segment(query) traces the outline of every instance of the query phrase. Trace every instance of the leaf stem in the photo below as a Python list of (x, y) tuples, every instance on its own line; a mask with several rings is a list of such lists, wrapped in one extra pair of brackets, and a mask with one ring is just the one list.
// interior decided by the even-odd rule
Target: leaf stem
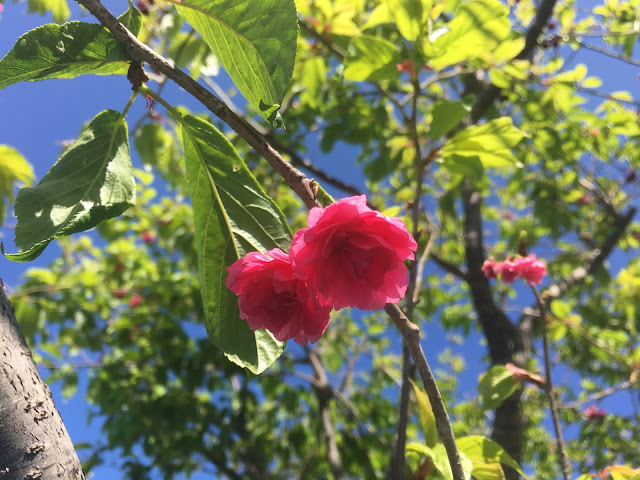
[(545, 392), (549, 402), (555, 431), (557, 447), (559, 452), (564, 480), (571, 480), (571, 469), (559, 419), (558, 407), (556, 401), (552, 382), (551, 369), (550, 352), (546, 321), (546, 308), (545, 303), (534, 285), (530, 285), (537, 301), (541, 319), (542, 336), (544, 353), (545, 375)]

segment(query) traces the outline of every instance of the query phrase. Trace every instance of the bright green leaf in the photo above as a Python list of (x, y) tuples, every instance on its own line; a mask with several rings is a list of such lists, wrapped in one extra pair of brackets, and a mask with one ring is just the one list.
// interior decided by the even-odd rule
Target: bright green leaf
[(304, 89), (300, 96), (300, 100), (303, 104), (307, 104), (311, 108), (317, 108), (322, 102), (321, 91), (327, 76), (327, 70), (324, 59), (320, 57), (315, 57), (306, 61), (302, 67), (301, 79)]
[(400, 61), (395, 45), (390, 41), (377, 37), (363, 35), (361, 36), (352, 38), (348, 50), (348, 54), (345, 60), (344, 78), (350, 81), (375, 81), (387, 78), (391, 78), (398, 75), (397, 65)]
[(426, 446), (433, 447), (438, 443), (438, 435), (435, 422), (435, 417), (427, 394), (411, 380), (411, 384), (412, 384), (418, 405), (421, 424), (423, 431)]
[[(386, 0), (387, 9), (392, 15), (396, 23), (398, 30), (405, 39), (411, 42), (415, 42), (422, 34), (424, 22), (423, 3), (421, 0)], [(427, 5), (426, 13), (430, 11), (430, 5)]]
[(14, 149), (6, 145), (0, 145), (0, 225), (4, 222), (6, 214), (5, 197), (10, 204), (14, 199), (13, 190), (15, 182), (21, 182), (27, 186), (30, 186), (34, 175), (31, 166), (21, 154)]
[(461, 101), (440, 99), (436, 102), (432, 112), (432, 119), (429, 133), (429, 137), (433, 140), (438, 140), (455, 128), (467, 116), (471, 109), (469, 105)]
[(473, 465), (472, 476), (477, 480), (505, 480), (505, 475), (501, 465), (498, 463), (476, 463)]
[(500, 117), (482, 125), (470, 127), (458, 133), (446, 142), (442, 150), (444, 160), (455, 155), (462, 157), (477, 157), (485, 168), (499, 168), (517, 165), (517, 161), (511, 150), (521, 141), (524, 136), (522, 132), (513, 125), (511, 117)]
[(273, 121), (291, 80), (296, 54), (296, 46), (298, 29), (296, 8), (293, 0), (265, 0), (257, 2), (236, 2), (232, 4), (228, 2), (216, 0), (193, 0), (189, 2), (182, 2), (178, 10), (204, 39), (228, 73), (239, 90), (256, 110), (267, 120)]
[(483, 410), (493, 409), (497, 407), (517, 390), (518, 385), (514, 378), (513, 373), (508, 370), (502, 365), (493, 365), (481, 378), (478, 387), (482, 402)]
[(511, 30), (507, 7), (497, 0), (475, 0), (462, 5), (453, 19), (446, 25), (447, 31), (438, 37), (430, 44), (425, 44), (425, 52), (431, 57), (428, 61), (429, 66), (438, 69), (477, 57), (496, 48), (502, 41), (508, 37)]
[[(39, 27), (26, 33), (20, 37), (14, 46), (0, 62), (0, 89), (24, 81), (36, 81), (54, 78), (74, 78), (83, 74), (109, 75), (114, 74), (127, 74), (130, 60), (125, 48), (111, 34), (108, 30), (100, 25), (80, 22), (70, 22), (62, 25), (50, 24)], [(118, 19), (135, 34), (139, 31), (141, 23), (139, 11), (130, 5), (129, 10)]]
[(524, 474), (518, 464), (509, 454), (505, 452), (503, 448), (495, 442), (482, 436), (466, 436), (458, 439), (456, 443), (461, 453), (464, 453), (466, 457), (474, 463), (492, 464), (497, 463), (509, 466), (524, 476)]
[(15, 214), (18, 220), (15, 232), (15, 240), (20, 253), (5, 255), (15, 261), (29, 261), (37, 258), (52, 240), (92, 228), (103, 221), (120, 215), (135, 203), (135, 189), (130, 156), (126, 123), (118, 111), (108, 110), (100, 113), (83, 129), (80, 135), (62, 154), (56, 163), (35, 187), (23, 188), (18, 194), (15, 206)]
[(251, 331), (245, 320), (240, 320), (237, 298), (227, 287), (224, 281), (227, 275), (226, 267), (250, 251), (264, 251), (276, 247), (288, 251), (291, 236), (286, 220), (274, 202), (267, 196), (228, 140), (209, 123), (188, 114), (181, 123), (190, 194), (193, 207), (199, 272), (207, 329), (211, 338), (224, 352), (231, 361), (258, 374), (270, 366), (284, 350), (284, 343), (277, 341), (267, 330)]
[(28, 0), (28, 12), (32, 13), (34, 12), (42, 14), (46, 14), (49, 10), (52, 14), (53, 18), (56, 23), (61, 23), (67, 20), (70, 14), (70, 11), (66, 0)]

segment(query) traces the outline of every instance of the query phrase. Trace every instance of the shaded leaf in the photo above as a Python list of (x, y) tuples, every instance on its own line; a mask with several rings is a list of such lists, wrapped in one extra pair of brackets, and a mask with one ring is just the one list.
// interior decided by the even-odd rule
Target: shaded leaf
[[(14, 46), (0, 62), (0, 89), (24, 81), (36, 81), (55, 78), (74, 78), (83, 74), (109, 75), (114, 74), (127, 74), (130, 60), (125, 48), (108, 30), (100, 25), (80, 22), (70, 22), (62, 25), (48, 24), (30, 31), (21, 36)], [(133, 33), (137, 34), (141, 26), (140, 12), (130, 4), (129, 10), (118, 19)]]
[(505, 480), (506, 477), (501, 465), (498, 463), (474, 463), (472, 473), (473, 477), (477, 480)]
[(56, 163), (35, 187), (23, 188), (18, 194), (15, 206), (15, 214), (18, 220), (15, 232), (15, 240), (20, 253), (5, 255), (13, 261), (29, 261), (37, 258), (52, 240), (91, 228), (103, 221), (120, 215), (135, 203), (135, 187), (132, 171), (126, 123), (118, 111), (108, 110), (100, 113), (83, 129), (80, 135), (62, 154)]
[(508, 370), (504, 365), (494, 365), (481, 377), (478, 388), (481, 398), (483, 409), (487, 410), (496, 408), (506, 399), (517, 390), (518, 385), (514, 378), (514, 374)]
[(397, 65), (400, 61), (396, 47), (392, 42), (378, 37), (362, 35), (351, 39), (345, 61), (344, 78), (350, 81), (375, 81), (388, 78), (392, 78), (398, 75)]
[(234, 3), (206, 0), (193, 0), (182, 4), (176, 8), (203, 38), (231, 77), (238, 89), (255, 109), (267, 120), (273, 121), (291, 79), (296, 55), (296, 46), (298, 29), (296, 8), (293, 0), (265, 0), (258, 2), (247, 1)]
[(447, 100), (441, 99), (435, 103), (432, 113), (432, 119), (429, 131), (429, 137), (434, 140), (438, 140), (455, 128), (468, 114), (471, 110), (470, 105), (461, 101)]
[(245, 320), (240, 319), (237, 298), (227, 287), (224, 281), (227, 275), (226, 267), (250, 251), (265, 251), (275, 247), (288, 251), (291, 236), (286, 220), (274, 202), (267, 196), (228, 140), (209, 123), (188, 114), (181, 123), (190, 194), (193, 207), (199, 272), (207, 328), (209, 335), (231, 361), (258, 374), (270, 366), (284, 350), (284, 342), (279, 342), (266, 330), (251, 331)]

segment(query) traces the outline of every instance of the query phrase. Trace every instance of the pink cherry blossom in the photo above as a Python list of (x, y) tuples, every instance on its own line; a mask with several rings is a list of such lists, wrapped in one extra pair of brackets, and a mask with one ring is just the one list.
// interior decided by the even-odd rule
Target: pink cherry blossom
[(497, 274), (495, 270), (496, 264), (496, 262), (493, 257), (490, 257), (489, 259), (484, 262), (482, 267), (481, 268), (486, 278), (490, 279), (498, 277), (497, 276)]
[(530, 254), (529, 256), (520, 258), (515, 261), (518, 262), (519, 276), (532, 285), (537, 285), (541, 283), (543, 278), (547, 273), (546, 266), (543, 262), (537, 259), (535, 254)]
[(514, 262), (508, 259), (502, 262), (498, 262), (494, 268), (496, 274), (500, 275), (500, 279), (505, 283), (511, 283), (519, 277), (519, 270), (518, 265)]
[(295, 278), (289, 256), (279, 249), (273, 249), (264, 254), (259, 252), (250, 252), (227, 268), (228, 275), (226, 283), (230, 290), (239, 296), (240, 318), (245, 319), (252, 330), (268, 329), (280, 342), (292, 338), (301, 346), (310, 341), (314, 343), (322, 336), (328, 325), (330, 318), (330, 308), (317, 305), (310, 295), (305, 281)]
[(401, 219), (387, 217), (369, 208), (366, 204), (366, 197), (362, 195), (343, 199), (325, 208), (313, 208), (308, 215), (308, 228), (301, 229), (294, 235), (290, 252), (295, 275), (308, 283), (311, 294), (320, 304), (338, 309), (349, 306), (367, 310), (381, 308), (387, 303), (395, 303), (405, 296), (409, 277), (403, 261), (413, 258), (417, 245)]
[(596, 406), (592, 405), (587, 408), (584, 413), (587, 419), (592, 420), (600, 420), (605, 417), (607, 414), (606, 410), (601, 409)]
[(546, 265), (541, 261), (537, 259), (535, 254), (531, 254), (526, 257), (518, 257), (512, 260), (508, 259), (502, 262), (496, 262), (492, 257), (488, 260), (486, 260), (481, 268), (486, 278), (490, 279), (499, 276), (504, 283), (511, 283), (515, 280), (521, 278), (531, 285), (537, 285), (541, 283), (543, 278), (547, 273)]

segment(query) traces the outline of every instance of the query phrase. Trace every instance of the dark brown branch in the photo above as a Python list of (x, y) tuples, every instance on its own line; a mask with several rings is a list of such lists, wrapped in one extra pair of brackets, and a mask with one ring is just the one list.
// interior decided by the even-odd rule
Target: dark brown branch
[(62, 478), (72, 480), (85, 480), (84, 474), (78, 458), (59, 413), (55, 406), (49, 389), (40, 376), (16, 319), (14, 312), (4, 291), (4, 285), (0, 279), (0, 472), (0, 477), (10, 479), (47, 479)]
[(560, 423), (558, 409), (552, 382), (550, 352), (546, 321), (546, 310), (544, 302), (535, 286), (532, 285), (531, 288), (537, 300), (542, 319), (542, 335), (544, 356), (545, 374), (545, 379), (544, 390), (549, 402), (556, 437), (556, 441), (564, 480), (571, 480), (571, 469)]
[[(482, 230), (481, 196), (472, 186), (469, 180), (465, 180), (463, 187), (464, 233), (468, 275), (468, 282), (475, 310), (487, 341), (492, 365), (513, 363), (515, 355), (522, 350), (522, 341), (518, 330), (494, 301), (489, 282), (481, 270), (485, 258), (483, 249)], [(492, 439), (501, 445), (518, 463), (522, 456), (522, 417), (520, 401), (521, 389), (506, 400), (497, 408), (493, 428)], [(508, 479), (518, 479), (518, 474), (514, 470), (505, 468)]]
[(337, 446), (335, 430), (331, 416), (329, 405), (330, 400), (334, 397), (334, 392), (329, 382), (319, 354), (316, 350), (306, 347), (305, 349), (309, 357), (310, 362), (314, 371), (314, 379), (313, 386), (318, 400), (324, 434), (324, 438), (327, 445), (327, 454), (331, 471), (334, 479), (339, 480), (343, 478), (343, 468), (340, 453)]

